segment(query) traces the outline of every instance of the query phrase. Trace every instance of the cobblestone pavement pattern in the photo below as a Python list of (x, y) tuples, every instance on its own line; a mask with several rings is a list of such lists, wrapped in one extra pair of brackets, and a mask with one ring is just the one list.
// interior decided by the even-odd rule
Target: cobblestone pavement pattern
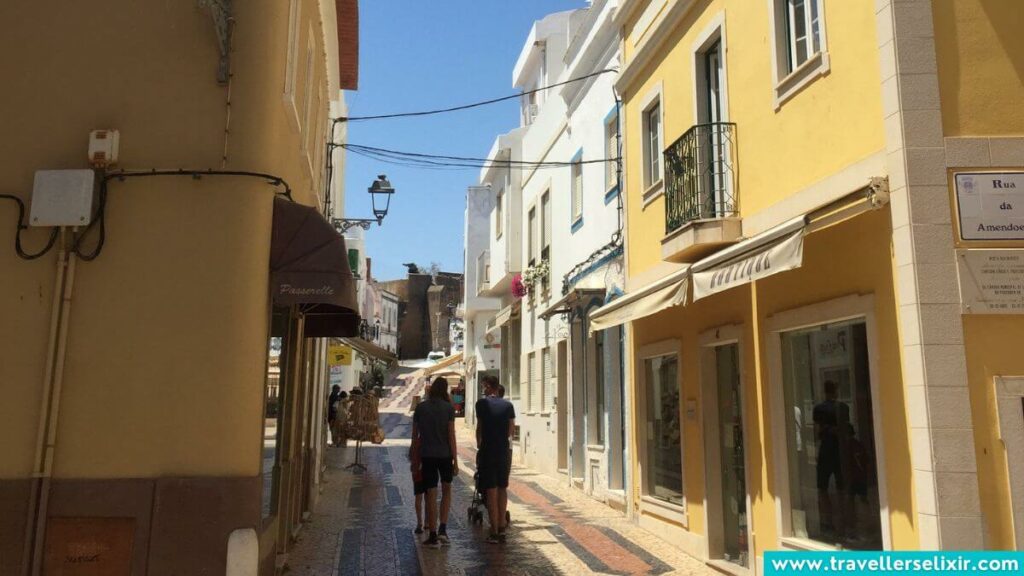
[(471, 431), (458, 419), (460, 474), (453, 484), (453, 502), (448, 527), (452, 545), (439, 549), (421, 548), (413, 531), (415, 524), (412, 486), (407, 457), (411, 427), (409, 405), (412, 391), (398, 386), (381, 405), (381, 417), (388, 439), (381, 446), (365, 445), (360, 456), (368, 470), (346, 469), (355, 457), (355, 444), (340, 449), (328, 448), (326, 483), (317, 508), (288, 558), (288, 574), (307, 576), (478, 575), (620, 574), (624, 575), (717, 574), (701, 563), (625, 519), (620, 513), (546, 476), (522, 467), (514, 467), (509, 489), (512, 524), (506, 545), (486, 544), (486, 520), (482, 527), (469, 523), (467, 513), (473, 494), (472, 467), (474, 448)]

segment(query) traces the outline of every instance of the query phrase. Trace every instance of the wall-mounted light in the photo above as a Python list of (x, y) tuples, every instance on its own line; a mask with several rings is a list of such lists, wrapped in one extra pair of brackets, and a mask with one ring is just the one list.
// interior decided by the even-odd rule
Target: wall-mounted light
[(386, 175), (380, 174), (367, 190), (371, 196), (374, 218), (368, 219), (333, 219), (332, 223), (342, 234), (356, 225), (367, 231), (373, 223), (381, 224), (389, 209), (391, 197), (396, 191), (387, 179)]

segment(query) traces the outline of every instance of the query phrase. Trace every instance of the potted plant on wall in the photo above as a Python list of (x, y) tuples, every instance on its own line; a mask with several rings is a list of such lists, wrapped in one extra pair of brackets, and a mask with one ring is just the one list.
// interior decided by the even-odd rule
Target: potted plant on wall
[(526, 287), (527, 293), (533, 293), (535, 289), (542, 285), (546, 286), (548, 278), (550, 272), (550, 268), (548, 260), (544, 259), (534, 265), (529, 267), (522, 274), (522, 284)]

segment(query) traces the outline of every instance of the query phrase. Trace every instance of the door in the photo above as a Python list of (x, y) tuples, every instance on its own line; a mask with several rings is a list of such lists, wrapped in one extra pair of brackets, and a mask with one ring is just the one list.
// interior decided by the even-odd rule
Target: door
[(739, 362), (739, 345), (735, 342), (706, 348), (702, 359), (704, 384), (708, 402), (705, 408), (708, 420), (707, 425), (713, 432), (709, 436), (707, 476), (709, 503), (709, 556), (713, 559), (726, 561), (749, 569), (749, 515), (747, 494), (742, 391)]
[(721, 217), (731, 214), (732, 208), (729, 199), (728, 151), (729, 140), (726, 125), (725, 88), (722, 47), (721, 42), (717, 41), (704, 52), (703, 65), (705, 76), (703, 100), (705, 106), (704, 121), (707, 125), (705, 144), (706, 158), (704, 212), (706, 217)]
[(558, 461), (557, 466), (559, 470), (568, 470), (568, 415), (567, 378), (568, 364), (566, 339), (557, 343), (557, 382), (556, 397), (557, 427), (557, 455)]

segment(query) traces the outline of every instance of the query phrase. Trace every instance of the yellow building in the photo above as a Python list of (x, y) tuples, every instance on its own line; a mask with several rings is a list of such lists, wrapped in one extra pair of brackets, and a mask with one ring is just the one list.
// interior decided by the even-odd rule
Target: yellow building
[(628, 324), (632, 404), (630, 513), (638, 521), (699, 558), (738, 573), (760, 572), (766, 549), (1024, 549), (1024, 357), (1015, 351), (1024, 336), (1022, 310), (1024, 223), (1013, 211), (1024, 198), (1024, 41), (1019, 34), (1024, 16), (1016, 0), (756, 0), (626, 0), (616, 13), (625, 61), (616, 86), (624, 105), (627, 295), (591, 314), (592, 329)]
[[(228, 563), (249, 573), (274, 574), (318, 493), (326, 385), (324, 339), (313, 336), (346, 335), (353, 322), (354, 297), (342, 239), (322, 215), (330, 198), (340, 205), (340, 189), (327, 192), (325, 177), (332, 116), (343, 106), (341, 89), (355, 87), (356, 0), (261, 0), (243, 3), (116, 0), (105, 4), (13, 2), (0, 6), (5, 85), (2, 97), (6, 145), (0, 159), (0, 239), (0, 575), (55, 574), (78, 555), (89, 555), (97, 574), (224, 574)], [(51, 226), (19, 228), (18, 204), (26, 206), (25, 224), (39, 224), (40, 192), (72, 193), (64, 176), (95, 193), (79, 228), (58, 217)], [(294, 259), (312, 235), (330, 246), (325, 256), (339, 260), (321, 269), (318, 285)], [(12, 244), (17, 234), (23, 257), (53, 246), (36, 259), (20, 258)], [(48, 206), (62, 212), (72, 204), (59, 199)]]

